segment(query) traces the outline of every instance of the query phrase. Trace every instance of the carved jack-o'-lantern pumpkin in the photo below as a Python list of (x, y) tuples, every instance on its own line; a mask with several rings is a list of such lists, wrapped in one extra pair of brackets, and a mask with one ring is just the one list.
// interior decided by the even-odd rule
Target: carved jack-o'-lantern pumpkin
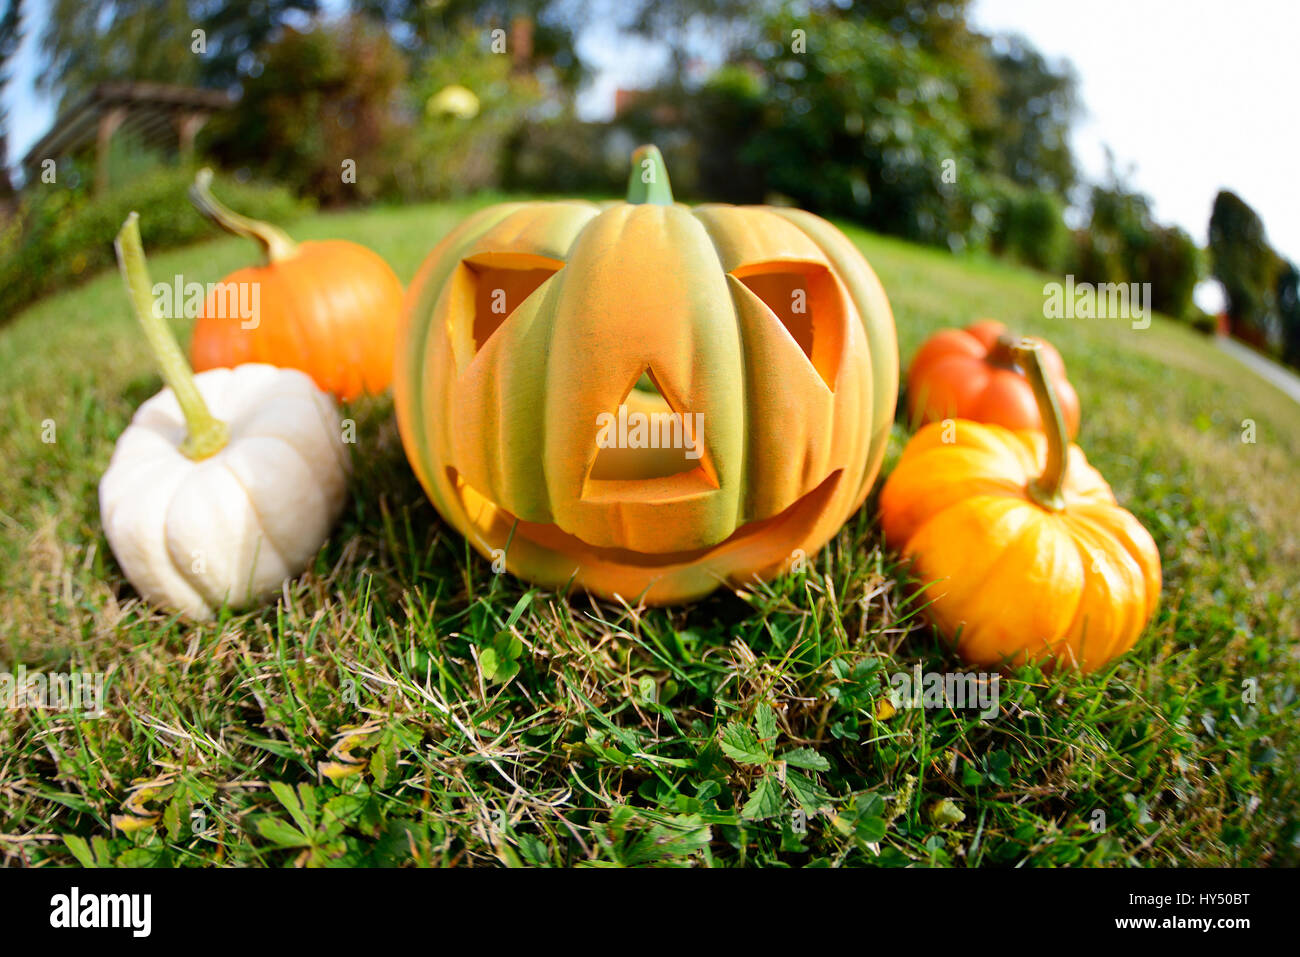
[(408, 291), (393, 388), (399, 424), (408, 459), (438, 510), (484, 554), (519, 576), (554, 588), (577, 586), (602, 595), (664, 603), (698, 598), (724, 583), (771, 577), (823, 546), (863, 501), (879, 469), (895, 406), (899, 364), (893, 319), (883, 288), (869, 265), (843, 234), (819, 217), (790, 208), (674, 205), (660, 154), (653, 146), (636, 151), (627, 203), (521, 202), (492, 206), (468, 218), (431, 252)]

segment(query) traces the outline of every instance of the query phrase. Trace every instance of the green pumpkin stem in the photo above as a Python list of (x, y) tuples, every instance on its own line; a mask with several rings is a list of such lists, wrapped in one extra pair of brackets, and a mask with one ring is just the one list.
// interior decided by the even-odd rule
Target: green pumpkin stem
[(1040, 342), (1029, 338), (1004, 337), (1005, 344), (1031, 385), (1047, 442), (1047, 457), (1044, 471), (1028, 485), (1028, 494), (1040, 506), (1051, 511), (1059, 511), (1065, 507), (1063, 491), (1068, 462), (1069, 440), (1064, 418), (1053, 387), (1043, 365)]
[(214, 172), (208, 168), (202, 168), (196, 175), (195, 181), (188, 191), (189, 198), (198, 211), (220, 228), (235, 235), (253, 239), (260, 244), (268, 263), (274, 263), (291, 257), (297, 253), (297, 245), (287, 233), (274, 225), (249, 218), (235, 212), (217, 200), (210, 190)]
[(131, 212), (115, 240), (115, 248), (122, 276), (130, 298), (166, 385), (171, 388), (185, 417), (188, 435), (180, 450), (191, 459), (200, 460), (214, 454), (227, 444), (229, 437), (228, 425), (212, 416), (196, 384), (193, 373), (165, 319), (155, 313), (152, 289), (138, 224), (138, 213)]
[(667, 171), (662, 155), (655, 145), (644, 145), (637, 148), (632, 155), (632, 169), (629, 177), (627, 193), (627, 203), (634, 204), (674, 205), (674, 201)]

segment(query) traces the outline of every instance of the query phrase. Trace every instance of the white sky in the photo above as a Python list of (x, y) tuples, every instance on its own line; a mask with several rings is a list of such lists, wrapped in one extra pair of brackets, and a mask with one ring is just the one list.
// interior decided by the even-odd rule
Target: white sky
[(1242, 196), (1262, 217), (1272, 245), (1293, 260), (1300, 261), (1300, 124), (1300, 2), (1293, 0), (1116, 0), (976, 0), (972, 21), (986, 32), (1020, 31), (1048, 57), (1069, 57), (1079, 76), (1080, 98), (1087, 113), (1076, 126), (1072, 145), (1086, 178), (1100, 179), (1106, 170), (1103, 146), (1109, 144), (1122, 171), (1132, 166), (1131, 184), (1153, 198), (1157, 219), (1182, 225), (1199, 243), (1206, 244), (1209, 217), (1216, 192), (1225, 186)]
[[(1111, 147), (1122, 169), (1131, 170), (1130, 183), (1153, 198), (1158, 219), (1179, 224), (1203, 245), (1213, 197), (1221, 186), (1235, 190), (1261, 214), (1274, 247), (1300, 262), (1300, 124), (1300, 0), (975, 0), (973, 23), (987, 32), (1019, 31), (1050, 58), (1069, 57), (1078, 73), (1085, 115), (1076, 126), (1073, 146), (1085, 176), (1096, 179), (1105, 173), (1104, 145)], [(579, 50), (595, 67), (596, 79), (579, 99), (582, 115), (608, 116), (616, 87), (643, 85), (665, 61), (655, 46), (618, 35), (598, 18), (580, 39)], [(45, 3), (26, 3), (25, 42), (13, 65), (16, 78), (4, 95), (10, 111), (10, 162), (14, 164), (53, 121), (53, 104), (35, 94), (32, 81), (42, 67), (36, 41), (44, 27)]]

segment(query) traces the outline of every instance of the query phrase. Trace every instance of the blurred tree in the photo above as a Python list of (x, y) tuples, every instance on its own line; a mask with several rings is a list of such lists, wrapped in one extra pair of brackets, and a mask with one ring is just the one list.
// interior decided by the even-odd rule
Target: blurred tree
[(699, 52), (700, 37), (707, 37), (708, 56), (725, 61), (748, 61), (773, 43), (791, 44), (793, 31), (802, 28), (806, 44), (814, 46), (821, 24), (831, 21), (874, 24), (905, 48), (919, 50), (953, 67), (947, 79), (956, 89), (968, 121), (975, 127), (996, 123), (998, 76), (987, 52), (987, 39), (970, 28), (967, 12), (972, 0), (807, 0), (622, 0), (617, 6), (624, 28), (666, 46), (669, 53), (663, 86), (684, 91), (692, 52)]
[(680, 96), (685, 90), (692, 52), (691, 38), (707, 37), (711, 55), (718, 61), (726, 61), (741, 53), (748, 54), (764, 37), (762, 25), (781, 10), (783, 3), (777, 0), (643, 0), (622, 0), (617, 5), (616, 26), (665, 46), (668, 54), (662, 85)]
[(1276, 288), (1276, 305), (1280, 321), (1282, 337), (1282, 357), (1284, 361), (1296, 368), (1300, 368), (1300, 272), (1295, 263), (1287, 261), (1279, 272)]
[[(318, 13), (320, 0), (52, 0), (50, 14), (41, 40), (48, 67), (37, 80), (41, 89), (59, 96), (62, 105), (104, 80), (133, 80), (226, 88), (259, 71), (258, 51), (286, 22)], [(202, 52), (197, 52), (194, 31), (202, 29)]]
[[(0, 15), (0, 97), (5, 91), (12, 78), (8, 63), (20, 46), (22, 37), (22, 0), (6, 0)], [(7, 204), (14, 194), (8, 163), (8, 112), (0, 100), (0, 204)]]
[(1011, 190), (999, 205), (994, 247), (996, 252), (1010, 256), (1021, 262), (1043, 271), (1055, 272), (1061, 269), (1068, 252), (1070, 235), (1064, 219), (1061, 200), (1053, 192), (1043, 189)]
[(968, 124), (976, 131), (990, 130), (1000, 122), (998, 98), (999, 80), (998, 70), (991, 57), (987, 38), (975, 31), (969, 21), (969, 9), (973, 0), (868, 0), (864, 2), (843, 5), (831, 3), (826, 6), (827, 12), (878, 24), (899, 40), (904, 47), (919, 49), (951, 67), (948, 79), (957, 89), (962, 110)]
[[(1068, 68), (1051, 66), (1026, 41), (1012, 38), (995, 43), (971, 27), (968, 0), (872, 0), (862, 3), (763, 1), (753, 5), (720, 0), (643, 0), (630, 4), (629, 28), (680, 49), (663, 82), (635, 117), (619, 117), (626, 126), (665, 105), (664, 114), (677, 117), (696, 145), (699, 187), (706, 196), (749, 202), (771, 189), (825, 212), (852, 215), (877, 228), (958, 248), (987, 241), (997, 211), (1058, 214), (1036, 217), (1047, 246), (1030, 253), (1034, 241), (1022, 234), (1033, 218), (1017, 223), (1019, 253), (1040, 264), (1061, 262), (1068, 239), (1058, 216), (1075, 175), (1067, 131), (1076, 111), (1075, 82)], [(686, 83), (681, 59), (701, 34), (710, 37), (710, 55), (729, 58), (723, 67), (697, 88)], [(1018, 186), (1059, 195), (1056, 203), (1026, 200)]]
[(198, 83), (201, 61), (191, 50), (193, 27), (186, 0), (53, 0), (42, 38), (42, 49), (47, 67), (37, 79), (38, 88), (59, 96), (61, 108), (103, 80), (143, 80), (191, 85)]
[[(587, 13), (579, 5), (551, 0), (443, 0), (433, 3), (422, 0), (348, 0), (353, 13), (384, 25), (398, 45), (408, 54), (414, 72), (426, 60), (457, 52), (466, 31), (506, 30), (506, 52), (517, 62), (520, 55), (526, 56), (530, 70), (546, 69), (552, 74), (559, 89), (571, 97), (585, 77), (584, 68), (576, 49), (576, 34), (586, 22)], [(512, 27), (520, 23), (528, 24), (527, 36), (512, 35)], [(515, 42), (527, 43), (528, 51), (510, 49)]]
[(1078, 113), (1077, 80), (1069, 63), (1054, 67), (1021, 36), (997, 38), (993, 44), (993, 59), (1000, 83), (997, 122), (982, 130), (981, 144), (994, 168), (1017, 184), (1053, 192), (1063, 199), (1067, 198), (1076, 181), (1076, 168), (1069, 142), (1070, 128)]
[(1100, 234), (1087, 227), (1073, 231), (1072, 248), (1067, 261), (1067, 272), (1075, 276), (1078, 281), (1097, 284), (1125, 282), (1127, 278), (1112, 236)]
[(1228, 304), (1227, 311), (1232, 334), (1261, 347), (1268, 347), (1274, 336), (1275, 322), (1270, 310), (1279, 260), (1267, 241), (1262, 221), (1252, 208), (1234, 193), (1222, 189), (1216, 196), (1209, 225), (1209, 242), (1214, 276), (1222, 284)]
[(1139, 262), (1154, 224), (1148, 197), (1128, 188), (1116, 170), (1112, 157), (1109, 161), (1110, 171), (1106, 182), (1092, 185), (1088, 191), (1089, 221), (1079, 247), (1080, 257), (1072, 269), (1079, 281), (1094, 283), (1127, 283), (1144, 281)]
[(1172, 317), (1183, 319), (1194, 319), (1198, 311), (1195, 307), (1193, 296), (1195, 287), (1202, 275), (1202, 259), (1201, 250), (1189, 234), (1178, 226), (1153, 226), (1138, 258), (1135, 281), (1151, 282), (1152, 308)]
[[(542, 100), (546, 92), (542, 79), (531, 70), (515, 68), (510, 58), (492, 52), (489, 38), (479, 26), (462, 26), (454, 35), (443, 39), (440, 55), (419, 62), (407, 90), (417, 115), (408, 132), (393, 148), (395, 194), (407, 198), (443, 198), (499, 185), (503, 166), (508, 163), (508, 145), (530, 111)], [(477, 98), (479, 109), (473, 117), (450, 116), (435, 108), (442, 92), (452, 85), (465, 87)]]
[(1094, 185), (1089, 189), (1090, 230), (1117, 258), (1123, 281), (1129, 281), (1138, 274), (1138, 259), (1147, 244), (1148, 236), (1154, 225), (1150, 199), (1143, 194), (1130, 189), (1116, 170), (1112, 157), (1109, 161), (1110, 171), (1106, 182)]
[(738, 152), (763, 122), (765, 85), (757, 70), (742, 65), (724, 66), (715, 73), (691, 101), (685, 114), (698, 152), (698, 188), (704, 196), (722, 201), (745, 204), (764, 202), (766, 188), (765, 171), (755, 163), (744, 161)]
[(778, 17), (764, 32), (770, 36), (791, 37), (794, 29), (805, 29), (810, 39), (805, 53), (784, 44), (761, 64), (766, 87), (756, 95), (762, 104), (761, 121), (740, 151), (741, 160), (762, 171), (767, 186), (817, 211), (852, 216), (881, 231), (957, 248), (985, 243), (993, 220), (992, 195), (981, 170), (975, 166), (972, 126), (962, 104), (960, 68), (872, 20), (817, 12), (794, 18)]
[(1193, 302), (1193, 291), (1202, 271), (1201, 251), (1192, 238), (1178, 226), (1161, 226), (1155, 221), (1149, 197), (1128, 187), (1111, 156), (1107, 181), (1090, 187), (1088, 203), (1090, 218), (1087, 227), (1076, 234), (1074, 252), (1070, 270), (1083, 283), (1151, 283), (1151, 308), (1175, 318), (1192, 320), (1197, 314)]
[(321, 11), (321, 0), (206, 0), (192, 0), (189, 4), (194, 22), (192, 27), (205, 29), (207, 50), (201, 58), (200, 81), (202, 85), (223, 88), (233, 86), (260, 70), (260, 54), (265, 44), (274, 38), (285, 25), (305, 26), (309, 18)]
[(239, 110), (213, 118), (208, 127), (209, 149), (228, 166), (250, 166), (326, 204), (368, 201), (380, 194), (392, 172), (392, 146), (402, 128), (394, 109), (405, 79), (404, 60), (385, 31), (371, 24), (347, 20), (302, 32), (291, 27), (264, 49), (262, 70), (246, 80)]

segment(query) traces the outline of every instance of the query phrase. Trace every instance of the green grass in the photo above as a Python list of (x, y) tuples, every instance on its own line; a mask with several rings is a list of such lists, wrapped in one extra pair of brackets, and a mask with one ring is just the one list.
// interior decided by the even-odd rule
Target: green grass
[[(968, 710), (887, 710), (880, 679), (905, 670), (948, 671), (959, 666), (919, 618), (904, 572), (880, 546), (872, 499), (804, 573), (684, 608), (643, 611), (579, 596), (566, 600), (498, 575), (438, 518), (407, 467), (387, 399), (353, 406), (360, 430), (351, 503), (312, 570), (287, 586), (279, 605), (196, 628), (143, 606), (123, 579), (99, 527), (96, 483), (136, 405), (160, 387), (114, 274), (44, 301), (0, 328), (0, 526), (0, 670), (108, 671), (106, 715), (92, 720), (40, 709), (0, 710), (0, 856), (9, 864), (287, 864), (1180, 865), (1296, 864), (1298, 847), (1297, 636), (1300, 408), (1185, 328), (1159, 318), (1144, 332), (1112, 320), (1043, 321), (1040, 276), (850, 231), (881, 275), (895, 309), (904, 361), (930, 331), (988, 314), (1053, 339), (1085, 404), (1080, 444), (1161, 545), (1166, 587), (1160, 611), (1137, 647), (1107, 671), (1088, 677), (1021, 671), (1003, 683), (1000, 713), (987, 722)], [(317, 216), (294, 226), (298, 238), (345, 236), (373, 246), (408, 280), (430, 246), (470, 208), (468, 204)], [(212, 281), (251, 258), (248, 244), (225, 240), (151, 257), (153, 276)], [(1242, 420), (1256, 422), (1257, 443), (1242, 443)], [(41, 442), (44, 421), (54, 420), (57, 442)], [(896, 428), (890, 463), (906, 436)]]

